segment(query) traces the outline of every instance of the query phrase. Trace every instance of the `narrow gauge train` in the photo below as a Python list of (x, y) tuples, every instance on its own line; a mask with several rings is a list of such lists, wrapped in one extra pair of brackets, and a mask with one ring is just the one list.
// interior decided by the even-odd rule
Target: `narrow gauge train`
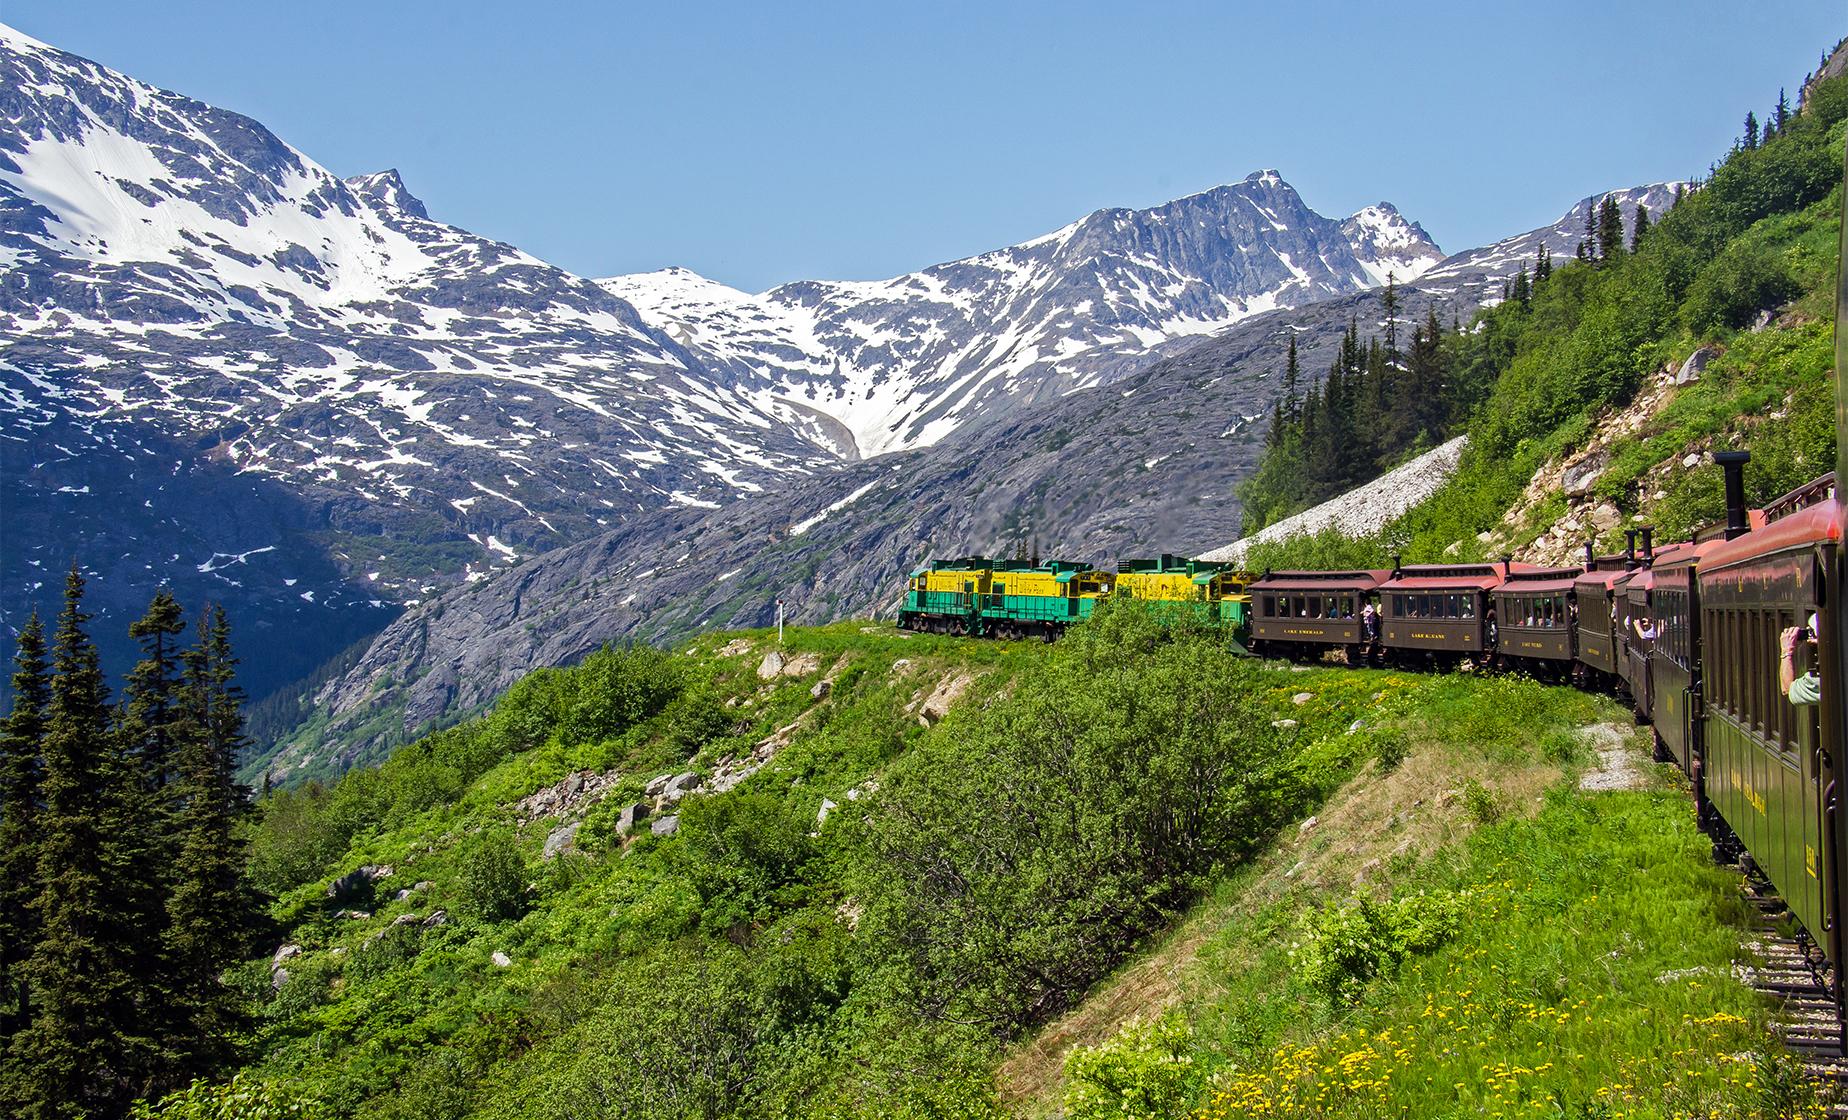
[(1236, 643), (1244, 644), (1248, 619), (1247, 576), (1230, 565), (1165, 555), (1155, 559), (1122, 560), (1114, 573), (1071, 562), (1033, 563), (974, 557), (932, 562), (910, 574), (898, 621), (904, 629), (1004, 638), (1053, 638), (1067, 626), (1089, 617), (1098, 602), (1112, 595), (1148, 601), (1165, 618), (1190, 617), (1228, 631)]
[[(1848, 724), (1848, 555), (1843, 548), (1848, 502), (1835, 483), (1848, 475), (1848, 442), (1838, 436), (1836, 470), (1756, 511), (1746, 509), (1742, 477), (1746, 452), (1715, 453), (1724, 474), (1727, 520), (1658, 551), (1646, 530), (1619, 556), (1597, 556), (1589, 545), (1582, 569), (1537, 569), (1512, 563), (1396, 566), (1390, 571), (1271, 571), (1245, 588), (1243, 576), (1217, 568), (1205, 580), (1210, 590), (1188, 601), (1209, 614), (1248, 603), (1252, 652), (1273, 656), (1446, 664), (1469, 658), (1627, 695), (1639, 721), (1652, 726), (1658, 758), (1673, 762), (1689, 779), (1698, 823), (1714, 840), (1716, 853), (1763, 874), (1800, 922), (1812, 966), (1834, 997), (1838, 1033), (1828, 1050), (1843, 1052), (1848, 1014), (1842, 978), (1848, 944), (1843, 899), (1848, 890), (1848, 760), (1843, 757)], [(934, 627), (947, 618), (963, 633), (983, 632), (986, 606), (966, 598), (978, 592), (998, 596), (1013, 573), (985, 562), (934, 566), (913, 574), (905, 624)], [(1848, 272), (1838, 276), (1834, 342), (1838, 434), (1848, 428)], [(1108, 572), (1053, 572), (1074, 586), (1059, 609), (1061, 623), (1081, 618), (1111, 587)], [(945, 613), (930, 610), (940, 584), (965, 594)], [(1848, 221), (1843, 222), (1839, 261), (1848, 266)], [(1363, 621), (1369, 603), (1377, 609), (1375, 639)], [(1121, 587), (1132, 566), (1114, 576)]]

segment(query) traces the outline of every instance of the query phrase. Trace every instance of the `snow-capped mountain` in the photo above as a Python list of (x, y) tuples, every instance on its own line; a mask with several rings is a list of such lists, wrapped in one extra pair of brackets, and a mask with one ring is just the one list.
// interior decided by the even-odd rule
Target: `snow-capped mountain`
[(989, 421), (1128, 374), (1246, 317), (1417, 276), (1440, 256), (1424, 232), (1384, 203), (1340, 221), (1315, 214), (1274, 171), (1146, 210), (1103, 209), (1041, 238), (882, 282), (798, 282), (755, 297), (678, 270), (593, 282), (434, 218), (393, 170), (343, 180), (249, 118), (153, 87), (0, 26), (0, 466), (9, 533), (0, 555), (0, 625), (16, 626), (28, 605), (48, 606), (73, 556), (90, 572), (98, 634), (108, 637), (166, 580), (189, 602), (220, 599), (263, 646), (246, 666), (253, 692), (304, 672), (409, 605), (533, 554), (676, 508), (699, 514), (864, 456), (934, 443), (972, 420)]
[(604, 279), (603, 287), (637, 307), (644, 319), (719, 371), (757, 406), (855, 457), (931, 445), (974, 419), (988, 419), (1127, 375), (1159, 357), (1171, 343), (1215, 332), (1260, 312), (1305, 304), (1419, 276), (1443, 257), (1424, 230), (1384, 202), (1338, 221), (1315, 213), (1275, 171), (1265, 170), (1234, 183), (1144, 210), (1106, 209), (1031, 241), (880, 282), (798, 281), (755, 297), (681, 269)]
[(1477, 283), (1480, 287), (1474, 294), (1489, 304), (1500, 299), (1500, 282), (1524, 264), (1533, 265), (1543, 244), (1556, 263), (1572, 259), (1578, 245), (1586, 236), (1586, 222), (1607, 197), (1615, 198), (1622, 212), (1626, 233), (1633, 232), (1637, 206), (1643, 206), (1657, 220), (1672, 206), (1678, 193), (1692, 186), (1686, 182), (1669, 181), (1626, 188), (1581, 199), (1555, 223), (1503, 239), (1491, 245), (1455, 254), (1429, 270), (1420, 281), (1424, 286), (1442, 289), (1445, 285)]

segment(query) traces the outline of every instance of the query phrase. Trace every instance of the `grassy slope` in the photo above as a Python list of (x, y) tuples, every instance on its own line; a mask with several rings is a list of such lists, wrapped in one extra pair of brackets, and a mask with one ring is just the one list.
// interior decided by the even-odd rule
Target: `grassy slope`
[[(1645, 765), (1636, 790), (1586, 792), (1576, 779), (1597, 757), (1564, 733), (1593, 719), (1622, 718), (1608, 702), (1518, 682), (1412, 681), (1392, 718), (1412, 733), (1414, 748), (1398, 769), (1368, 768), (1332, 799), (1311, 829), (1293, 830), (1245, 870), (1228, 877), (1166, 939), (1080, 1009), (1011, 1054), (1000, 1070), (1004, 1086), (1029, 1115), (1053, 1116), (1064, 1101), (1080, 1116), (1346, 1116), (1598, 1116), (1751, 1115), (1763, 1104), (1798, 1099), (1788, 1063), (1766, 1054), (1763, 1009), (1729, 970), (1742, 942), (1736, 877), (1713, 868), (1673, 772)], [(1447, 943), (1331, 998), (1296, 959), (1330, 906), (1416, 895), (1463, 900), (1465, 916)], [(1123, 1102), (1121, 1112), (1087, 1112), (1062, 1072), (1076, 1045), (1081, 1079)], [(1152, 1044), (1142, 1023), (1164, 1012), (1165, 1039)]]

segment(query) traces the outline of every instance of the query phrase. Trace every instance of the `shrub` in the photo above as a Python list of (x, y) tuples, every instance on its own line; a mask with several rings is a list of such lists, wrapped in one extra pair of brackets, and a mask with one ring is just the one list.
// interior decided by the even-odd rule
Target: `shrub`
[(1777, 308), (1799, 294), (1800, 289), (1781, 253), (1754, 241), (1738, 241), (1699, 274), (1690, 289), (1680, 311), (1686, 327), (1697, 336), (1707, 336), (1719, 330), (1745, 327), (1760, 310)]
[(463, 915), (490, 922), (517, 917), (524, 910), (526, 881), (526, 862), (511, 836), (503, 830), (483, 832), (467, 845), (461, 856), (456, 883), (458, 909)]
[(1302, 942), (1293, 954), (1296, 976), (1300, 982), (1335, 1002), (1350, 996), (1376, 976), (1393, 972), (1407, 956), (1431, 953), (1456, 935), (1462, 915), (1464, 899), (1455, 893), (1429, 895), (1422, 893), (1379, 904), (1363, 896), (1344, 905), (1329, 905), (1308, 919)]
[(1479, 825), (1491, 825), (1501, 818), (1501, 808), (1493, 793), (1473, 778), (1466, 781), (1463, 787), (1462, 794), (1466, 811)]
[(1100, 1046), (1078, 1048), (1065, 1060), (1067, 1086), (1064, 1097), (1064, 1114), (1068, 1120), (1163, 1120), (1182, 1115), (1199, 1087), (1200, 1077), (1189, 1051), (1191, 1032), (1176, 1016), (1168, 1015), (1149, 1022), (1135, 1021)]
[(229, 1082), (217, 1083), (195, 1080), (186, 1088), (167, 1095), (156, 1104), (145, 1101), (136, 1102), (131, 1113), (132, 1120), (318, 1120), (331, 1115), (316, 1102), (299, 1093), (264, 1082), (248, 1074), (240, 1073)]

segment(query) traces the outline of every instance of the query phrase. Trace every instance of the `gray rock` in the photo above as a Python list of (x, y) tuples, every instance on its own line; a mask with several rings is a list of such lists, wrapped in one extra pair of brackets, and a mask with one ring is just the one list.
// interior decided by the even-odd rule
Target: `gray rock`
[(644, 788), (644, 795), (651, 798), (659, 796), (665, 792), (670, 784), (674, 779), (674, 775), (661, 775), (649, 781)]
[(495, 967), (502, 968), (506, 968), (511, 966), (512, 962), (511, 958), (503, 951), (497, 950), (491, 954), (490, 960)]
[(653, 821), (650, 827), (652, 834), (658, 837), (672, 836), (677, 832), (679, 824), (679, 817), (676, 813), (662, 817)]
[(702, 782), (702, 777), (699, 773), (689, 771), (676, 775), (668, 782), (664, 792), (668, 795), (684, 794), (699, 787)]
[(1568, 497), (1581, 497), (1589, 493), (1596, 480), (1601, 476), (1608, 464), (1608, 454), (1601, 452), (1587, 457), (1567, 469), (1562, 478), (1562, 488)]
[(1713, 347), (1703, 346), (1692, 352), (1679, 368), (1674, 379), (1675, 385), (1684, 385), (1698, 380), (1713, 359), (1719, 355), (1719, 351)]
[(782, 673), (785, 663), (783, 655), (779, 651), (773, 650), (765, 654), (757, 670), (758, 677), (763, 680), (771, 680), (776, 678)]
[(548, 835), (543, 846), (542, 859), (549, 860), (563, 853), (575, 850), (577, 835), (582, 822), (573, 822), (554, 829)]
[(1309, 692), (1300, 692), (1292, 696), (1292, 703), (1297, 706), (1300, 706), (1314, 700), (1314, 694)]
[(1311, 815), (1299, 824), (1299, 834), (1305, 834), (1314, 829), (1319, 821), (1319, 817)]
[(420, 893), (425, 892), (433, 888), (435, 884), (432, 881), (424, 880), (416, 882), (412, 889)]
[(286, 968), (276, 968), (271, 972), (270, 985), (272, 992), (279, 992), (289, 981), (291, 974)]
[(299, 956), (303, 953), (302, 945), (290, 943), (280, 946), (272, 958), (272, 965), (280, 965), (284, 962)]
[(422, 925), (424, 929), (433, 929), (446, 925), (448, 921), (446, 911), (438, 910), (433, 912), (423, 920)]
[(824, 824), (829, 814), (833, 809), (838, 808), (838, 803), (830, 799), (824, 797), (819, 807), (816, 819), (817, 826)]
[(624, 807), (618, 815), (617, 828), (618, 835), (626, 835), (634, 831), (650, 813), (650, 806), (645, 802), (636, 802)]
[(400, 927), (414, 925), (421, 925), (423, 920), (422, 916), (414, 914), (402, 914), (395, 917), (391, 924), (394, 927)]
[(830, 681), (824, 679), (816, 682), (810, 691), (811, 698), (818, 700), (825, 698), (830, 694), (832, 685)]

